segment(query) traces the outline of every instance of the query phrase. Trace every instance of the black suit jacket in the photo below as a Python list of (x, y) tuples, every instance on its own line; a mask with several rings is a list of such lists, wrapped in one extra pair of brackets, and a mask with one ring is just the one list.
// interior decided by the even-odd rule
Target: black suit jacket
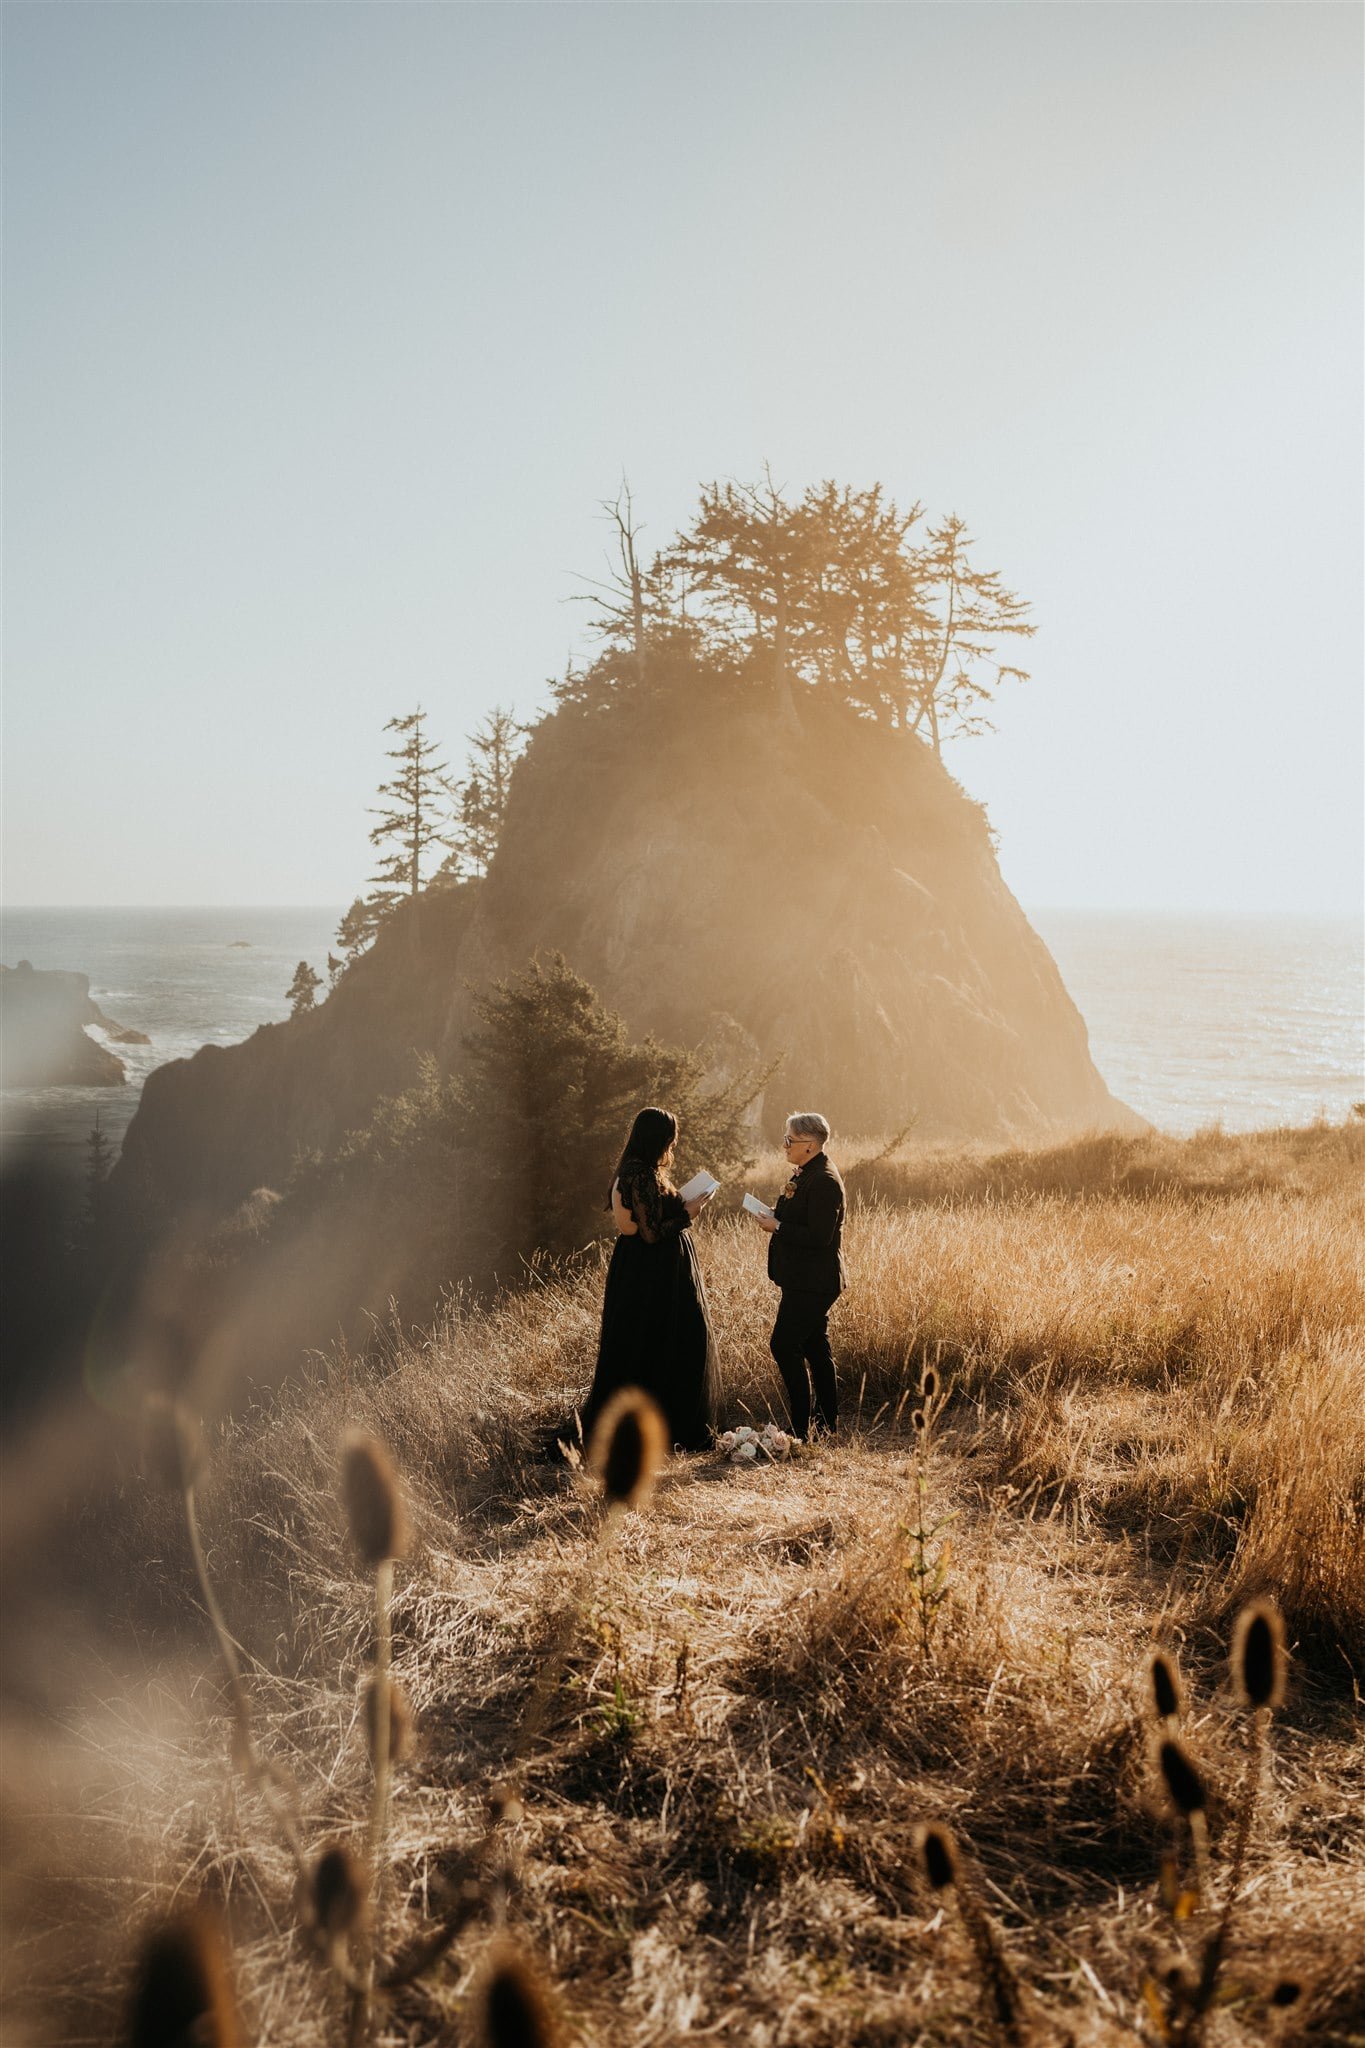
[(780, 1196), (774, 1207), (780, 1227), (768, 1237), (768, 1277), (785, 1292), (836, 1299), (847, 1282), (841, 1247), (842, 1226), (845, 1210), (845, 1189), (837, 1168), (822, 1151), (798, 1170), (794, 1192)]

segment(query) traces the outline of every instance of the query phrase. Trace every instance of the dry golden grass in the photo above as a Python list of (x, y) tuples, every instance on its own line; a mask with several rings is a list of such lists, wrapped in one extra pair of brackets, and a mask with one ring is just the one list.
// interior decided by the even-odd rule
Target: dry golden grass
[[(591, 1372), (600, 1270), (552, 1278), (486, 1312), (457, 1305), (431, 1334), (390, 1333), (370, 1361), (333, 1357), (219, 1435), (197, 1496), (210, 1572), (244, 1660), (257, 1742), (296, 1781), (306, 1841), (364, 1850), (371, 1793), (364, 1705), (373, 1635), (374, 1579), (356, 1564), (336, 1481), (341, 1444), (358, 1429), (389, 1446), (414, 1524), (410, 1555), (394, 1564), (392, 1666), (417, 1722), (413, 1754), (395, 1767), (376, 1943), (391, 1956), (441, 1913), (481, 1842), (549, 1648), (567, 1639), (567, 1656), (496, 1840), (507, 1867), (506, 1920), (547, 1977), (569, 2033), (638, 2047), (705, 2034), (779, 2046), (990, 2040), (969, 1925), (924, 1886), (911, 1846), (918, 1822), (947, 1824), (962, 1844), (1036, 2040), (1117, 2041), (1153, 2025), (1143, 1987), (1210, 1913), (1173, 1925), (1156, 1883), (1161, 1852), (1179, 1845), (1158, 1812), (1144, 1719), (1150, 1649), (1180, 1648), (1191, 1743), (1213, 1787), (1209, 1853), (1216, 1893), (1231, 1858), (1245, 1737), (1224, 1669), (1231, 1615), (1246, 1594), (1271, 1593), (1284, 1611), (1293, 1662), (1225, 1972), (1234, 1997), (1209, 2020), (1209, 2041), (1365, 2039), (1365, 1755), (1358, 1712), (1365, 1673), (1365, 1396), (1358, 1133), (1249, 1139), (1225, 1189), (1019, 1192), (860, 1208), (849, 1232), (854, 1285), (836, 1324), (848, 1427), (843, 1439), (783, 1468), (675, 1460), (646, 1512), (621, 1517), (610, 1556), (594, 1561), (602, 1517), (586, 1486), (536, 1456)], [(228, 1768), (233, 1712), (202, 1616), (176, 1504), (132, 1476), (12, 1561), (35, 1597), (11, 1647), (5, 2008), (14, 2041), (112, 2041), (136, 1930), (181, 1903), (206, 1896), (231, 1922), (245, 2037), (292, 2048), (344, 2039), (347, 1997), (298, 1933), (295, 1863), (262, 1798)], [(699, 1232), (734, 1418), (779, 1410), (758, 1234), (723, 1219)], [(486, 1916), (465, 1927), (440, 1964), (381, 2007), (384, 2044), (473, 2038), (490, 1934)], [(910, 1422), (926, 1363), (947, 1391), (928, 1451)], [(1263, 1994), (1291, 1974), (1309, 1989), (1273, 2022)], [(925, 1629), (915, 1565), (927, 1555), (942, 1594)]]
[(849, 1161), (846, 1182), (856, 1199), (903, 1204), (1017, 1199), (1026, 1195), (1058, 1194), (1073, 1198), (1182, 1195), (1188, 1198), (1220, 1199), (1232, 1194), (1309, 1193), (1336, 1185), (1361, 1167), (1365, 1125), (1354, 1123), (1270, 1129), (1252, 1134), (1226, 1133), (1217, 1124), (1181, 1140), (1153, 1131), (1134, 1137), (1100, 1133), (1052, 1146), (993, 1151), (983, 1145), (965, 1146), (899, 1144), (861, 1147)]

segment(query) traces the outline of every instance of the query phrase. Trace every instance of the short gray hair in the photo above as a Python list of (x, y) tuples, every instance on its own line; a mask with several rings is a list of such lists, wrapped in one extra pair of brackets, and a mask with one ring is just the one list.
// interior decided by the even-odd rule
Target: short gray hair
[(798, 1112), (787, 1117), (785, 1127), (788, 1133), (818, 1139), (822, 1145), (828, 1141), (832, 1130), (828, 1122), (819, 1112)]

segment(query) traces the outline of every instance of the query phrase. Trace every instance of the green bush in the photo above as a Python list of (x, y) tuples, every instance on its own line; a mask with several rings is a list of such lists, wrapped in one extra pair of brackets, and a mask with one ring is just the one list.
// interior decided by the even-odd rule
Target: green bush
[(652, 1039), (632, 1043), (622, 1019), (555, 953), (494, 984), (474, 998), (480, 1027), (464, 1040), (462, 1069), (449, 1076), (428, 1056), (413, 1087), (379, 1102), (366, 1129), (351, 1133), (333, 1159), (310, 1166), (306, 1177), (354, 1192), (366, 1188), (391, 1216), (395, 1202), (412, 1216), (415, 1237), (439, 1228), (450, 1262), (449, 1277), (508, 1273), (512, 1261), (571, 1254), (604, 1229), (611, 1173), (634, 1114), (651, 1102), (669, 1108), (680, 1118), (679, 1179), (704, 1164), (722, 1176), (751, 1162), (745, 1111), (765, 1083), (767, 1071), (754, 1071), (708, 1093), (702, 1055)]

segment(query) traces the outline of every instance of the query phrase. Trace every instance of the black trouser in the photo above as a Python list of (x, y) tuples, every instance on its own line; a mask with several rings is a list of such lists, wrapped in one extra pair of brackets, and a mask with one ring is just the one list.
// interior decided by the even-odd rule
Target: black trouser
[(804, 1441), (810, 1428), (812, 1384), (819, 1421), (831, 1432), (837, 1425), (837, 1391), (834, 1366), (826, 1320), (838, 1296), (783, 1291), (769, 1346), (784, 1381), (793, 1433)]

